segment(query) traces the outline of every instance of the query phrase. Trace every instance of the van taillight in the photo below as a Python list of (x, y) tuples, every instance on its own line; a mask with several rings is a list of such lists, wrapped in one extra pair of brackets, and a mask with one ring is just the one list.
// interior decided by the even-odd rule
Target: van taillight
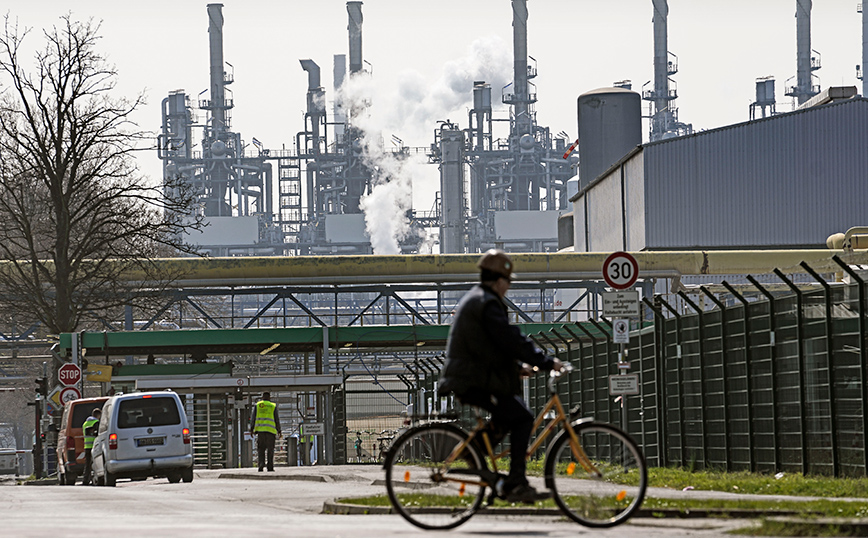
[(190, 444), (190, 430), (187, 428), (183, 428), (182, 432), (183, 436), (183, 443), (186, 444)]
[(108, 441), (109, 449), (117, 449), (118, 445), (118, 438), (116, 433), (113, 433), (109, 435)]

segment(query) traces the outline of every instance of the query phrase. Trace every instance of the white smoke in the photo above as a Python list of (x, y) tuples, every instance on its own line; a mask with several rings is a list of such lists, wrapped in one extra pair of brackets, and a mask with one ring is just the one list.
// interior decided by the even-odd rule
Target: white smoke
[[(377, 81), (366, 73), (357, 73), (345, 80), (338, 97), (352, 117), (351, 123), (362, 132), (362, 160), (373, 172), (372, 191), (361, 199), (360, 207), (365, 214), (366, 228), (375, 254), (400, 254), (400, 242), (412, 231), (407, 212), (417, 204), (433, 204), (433, 192), (439, 190), (439, 178), (436, 168), (428, 164), (424, 153), (398, 157), (383, 146), (384, 133), (399, 135), (408, 147), (426, 147), (431, 144), (438, 120), (465, 118), (472, 103), (472, 88), (475, 81), (487, 81), (492, 87), (492, 100), (496, 102), (500, 89), (511, 79), (512, 61), (511, 47), (498, 37), (479, 38), (471, 44), (465, 56), (444, 65), (441, 76), (432, 83), (427, 83), (422, 75), (414, 71), (401, 72), (396, 81)], [(431, 196), (414, 199), (413, 188)], [(430, 206), (417, 207), (416, 210), (428, 210)], [(424, 242), (431, 242), (431, 238), (423, 238)]]

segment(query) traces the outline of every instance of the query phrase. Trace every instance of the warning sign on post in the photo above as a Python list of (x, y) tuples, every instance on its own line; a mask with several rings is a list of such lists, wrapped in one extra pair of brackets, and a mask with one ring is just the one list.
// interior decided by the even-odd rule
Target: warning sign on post
[(609, 375), (609, 395), (635, 395), (639, 394), (639, 385), (638, 374), (632, 374), (620, 375)]
[(621, 344), (629, 344), (629, 321), (624, 319), (615, 319), (612, 323), (612, 339), (614, 343)]
[(602, 293), (603, 307), (603, 316), (610, 318), (637, 318), (640, 316), (639, 297), (639, 290), (630, 290), (628, 291), (614, 291)]

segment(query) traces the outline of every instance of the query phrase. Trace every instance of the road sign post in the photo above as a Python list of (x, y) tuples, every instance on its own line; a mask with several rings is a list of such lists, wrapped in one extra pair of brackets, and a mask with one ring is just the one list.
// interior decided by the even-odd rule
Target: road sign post
[[(621, 425), (623, 430), (627, 432), (627, 416), (626, 395), (638, 393), (638, 376), (627, 376), (630, 365), (626, 358), (627, 352), (626, 346), (629, 342), (629, 318), (639, 317), (638, 306), (638, 292), (629, 292), (604, 294), (603, 302), (604, 308), (604, 313), (614, 314), (626, 319), (614, 319), (612, 325), (612, 333), (613, 342), (619, 344), (618, 366), (619, 374), (615, 376), (610, 376), (610, 394), (619, 394), (622, 411)], [(639, 272), (638, 262), (632, 255), (626, 252), (618, 251), (609, 255), (604, 262), (602, 270), (605, 282), (612, 288), (619, 291), (626, 290), (634, 285), (638, 278)], [(634, 385), (637, 392), (632, 392)]]

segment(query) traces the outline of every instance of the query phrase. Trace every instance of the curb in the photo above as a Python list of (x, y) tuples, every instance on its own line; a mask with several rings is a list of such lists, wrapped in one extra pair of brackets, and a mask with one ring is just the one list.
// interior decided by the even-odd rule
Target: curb
[[(767, 518), (771, 513), (783, 520), (806, 521), (798, 518), (788, 518), (783, 516), (795, 516), (807, 513), (798, 511), (782, 511), (770, 512), (763, 510), (743, 510), (707, 509), (682, 511), (677, 509), (652, 509), (640, 508), (631, 518), (677, 518), (682, 519), (705, 518), (720, 518), (725, 517), (741, 519)], [(324, 502), (322, 513), (343, 515), (390, 514), (398, 513), (390, 506), (370, 506), (351, 504), (337, 500)], [(545, 508), (502, 506), (481, 508), (475, 515), (546, 516), (559, 516), (564, 514), (557, 508)], [(863, 525), (868, 533), (868, 520)]]
[(821, 531), (827, 531), (831, 528), (836, 528), (840, 531), (846, 531), (845, 536), (868, 536), (868, 519), (826, 518), (806, 519), (791, 517), (771, 517), (767, 520), (785, 524), (789, 527), (793, 528), (797, 528), (803, 532), (802, 536), (818, 535)]
[(297, 481), (324, 482), (334, 482), (333, 478), (325, 475), (281, 475), (264, 473), (250, 474), (239, 474), (223, 473), (218, 476), (218, 479), (262, 480), (274, 480)]
[(54, 485), (58, 485), (59, 481), (55, 478), (56, 479), (48, 479), (30, 480), (23, 482), (23, 485), (28, 486), (37, 486)]

